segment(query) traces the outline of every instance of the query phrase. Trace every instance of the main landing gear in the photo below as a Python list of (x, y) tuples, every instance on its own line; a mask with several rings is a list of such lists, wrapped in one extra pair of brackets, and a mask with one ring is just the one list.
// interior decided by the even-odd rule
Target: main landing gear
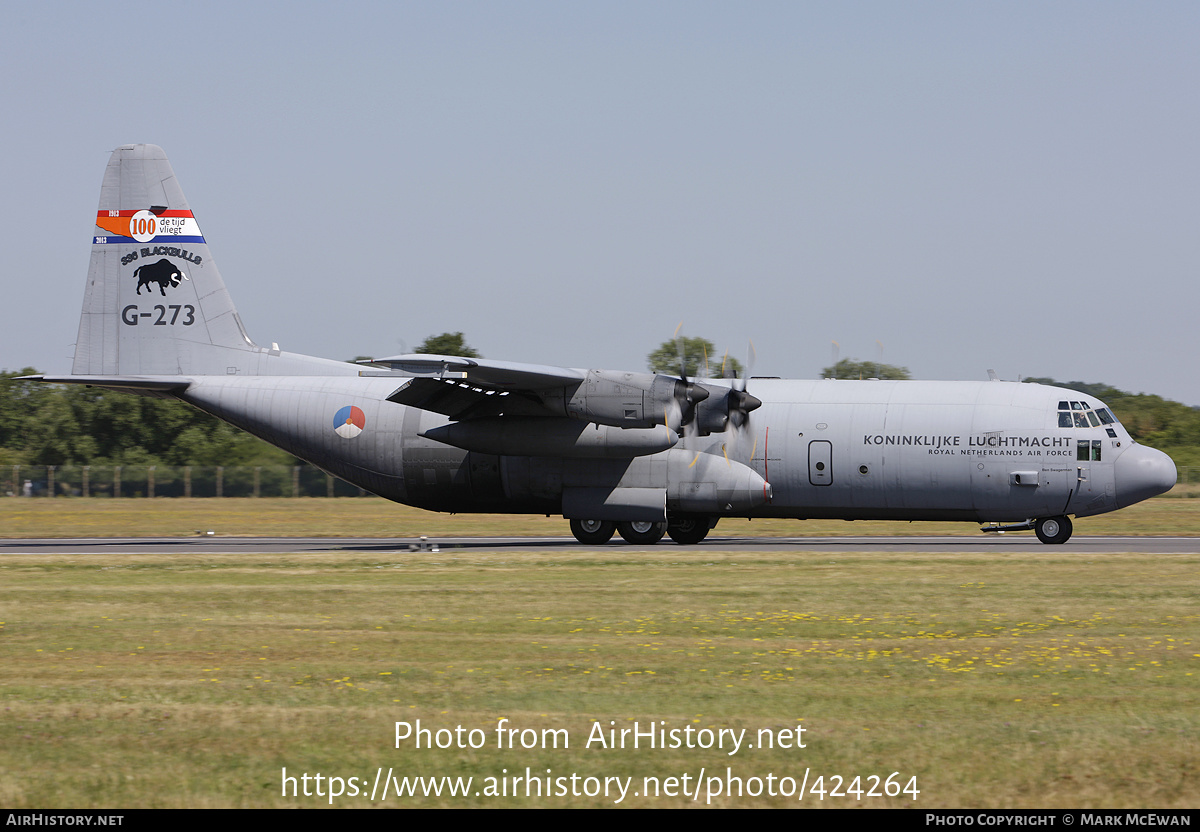
[(681, 545), (692, 545), (700, 543), (707, 535), (709, 531), (715, 524), (708, 516), (700, 515), (678, 515), (669, 518), (667, 532), (673, 541)]
[(666, 533), (675, 543), (682, 545), (693, 545), (701, 542), (716, 523), (707, 515), (671, 515), (667, 522), (633, 521), (618, 522), (594, 520), (570, 520), (571, 532), (578, 541), (586, 545), (600, 545), (608, 542), (616, 531), (626, 542), (637, 545), (653, 545), (659, 542)]
[(610, 521), (588, 520), (570, 520), (570, 526), (571, 532), (579, 542), (588, 545), (601, 545), (607, 543), (613, 535), (616, 529), (616, 524)]
[(661, 522), (637, 521), (617, 522), (617, 532), (624, 540), (632, 544), (643, 545), (652, 545), (658, 543), (666, 532), (666, 524)]
[(1043, 544), (1061, 544), (1066, 542), (1071, 536), (1073, 528), (1071, 520), (1065, 516), (1045, 518), (1037, 520), (1034, 527), (1036, 535)]

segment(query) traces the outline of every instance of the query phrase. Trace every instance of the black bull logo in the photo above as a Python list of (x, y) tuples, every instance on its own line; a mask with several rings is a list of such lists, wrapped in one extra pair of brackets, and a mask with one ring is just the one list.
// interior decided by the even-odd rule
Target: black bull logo
[(142, 287), (151, 288), (151, 284), (157, 284), (162, 295), (166, 295), (165, 289), (169, 286), (174, 287), (179, 286), (182, 280), (191, 280), (181, 270), (168, 260), (164, 258), (152, 264), (148, 264), (138, 267), (134, 272), (134, 276), (138, 277), (137, 294), (141, 294)]

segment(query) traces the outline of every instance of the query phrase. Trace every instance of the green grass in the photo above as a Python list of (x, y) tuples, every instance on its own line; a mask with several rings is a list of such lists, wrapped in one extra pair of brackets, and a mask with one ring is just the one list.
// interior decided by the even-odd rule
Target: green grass
[[(915, 775), (921, 795), (860, 800), (868, 806), (963, 807), (1187, 808), (1200, 805), (1199, 765), (1200, 558), (1191, 555), (1077, 554), (1056, 546), (1025, 554), (748, 552), (663, 547), (650, 553), (612, 547), (598, 552), (344, 552), (301, 555), (9, 555), (0, 561), (0, 803), (11, 808), (321, 806), (323, 797), (281, 797), (282, 771), (373, 779), (378, 768), (404, 775), (494, 777), (503, 773), (630, 777), (640, 792), (644, 777), (712, 776), (817, 778)], [(804, 749), (586, 749), (591, 726), (659, 725), (666, 728), (745, 728), (752, 742), (760, 729), (806, 728)], [(481, 729), (485, 748), (415, 749), (409, 741), (395, 748), (394, 723), (420, 720), (423, 727)], [(399, 801), (393, 796), (375, 805), (500, 806), (609, 806), (612, 797), (425, 798)], [(496, 749), (494, 728), (501, 717), (513, 728), (566, 729), (571, 748)], [(713, 805), (797, 805), (796, 799), (720, 796)], [(693, 806), (687, 797), (630, 797), (622, 806)], [(799, 805), (854, 806), (859, 800), (806, 797)], [(334, 806), (371, 806), (367, 797), (345, 797)]]
[[(158, 499), (0, 498), (0, 537), (154, 537), (191, 536), (210, 530), (221, 536), (443, 537), (456, 536), (570, 536), (563, 518), (534, 515), (454, 515), (429, 512), (374, 498), (296, 498)], [(1075, 534), (1200, 535), (1200, 499), (1200, 485), (1180, 485), (1167, 494), (1114, 513), (1075, 520)], [(957, 534), (979, 536), (978, 524), (959, 523), (815, 520), (726, 519), (717, 526), (714, 536), (932, 535)]]

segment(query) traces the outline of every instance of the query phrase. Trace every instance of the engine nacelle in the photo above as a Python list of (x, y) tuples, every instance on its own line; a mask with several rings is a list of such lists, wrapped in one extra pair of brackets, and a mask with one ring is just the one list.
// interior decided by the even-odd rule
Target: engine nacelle
[(699, 386), (665, 375), (589, 369), (585, 380), (577, 386), (558, 388), (537, 392), (545, 406), (551, 411), (576, 419), (622, 428), (648, 428), (663, 424), (674, 431), (678, 430), (688, 410), (708, 396), (708, 391)]

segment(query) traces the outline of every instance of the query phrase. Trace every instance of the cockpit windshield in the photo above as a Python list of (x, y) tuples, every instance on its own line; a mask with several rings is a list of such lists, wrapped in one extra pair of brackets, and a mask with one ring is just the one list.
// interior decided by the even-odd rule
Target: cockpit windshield
[(1058, 403), (1058, 427), (1063, 428), (1083, 428), (1105, 426), (1116, 424), (1117, 420), (1106, 407), (1091, 408), (1086, 402), (1065, 400)]

